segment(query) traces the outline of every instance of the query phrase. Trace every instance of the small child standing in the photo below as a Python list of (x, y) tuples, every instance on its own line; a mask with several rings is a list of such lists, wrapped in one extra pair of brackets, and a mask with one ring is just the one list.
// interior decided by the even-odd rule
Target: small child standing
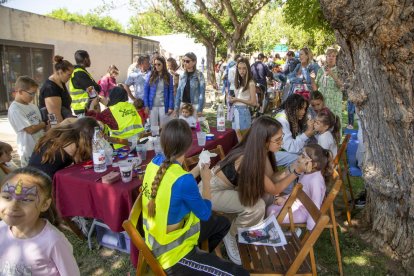
[(9, 144), (4, 142), (0, 142), (0, 182), (10, 173), (18, 167), (11, 161), (12, 159), (12, 155), (11, 155), (13, 150), (12, 146)]
[[(326, 188), (325, 181), (329, 180), (333, 171), (333, 160), (332, 153), (328, 150), (324, 149), (317, 144), (312, 144), (304, 147), (302, 154), (299, 157), (298, 161), (307, 164), (308, 168), (307, 172), (299, 177), (298, 182), (303, 185), (303, 190), (320, 210), (321, 206), (325, 196)], [(294, 223), (304, 223), (306, 222), (308, 230), (312, 230), (315, 225), (314, 221), (300, 201), (296, 200), (292, 206), (292, 210)], [(275, 203), (267, 208), (267, 215), (269, 216), (273, 215), (277, 216), (280, 212), (288, 196), (283, 196), (279, 197), (275, 197)], [(282, 223), (289, 223), (289, 216), (287, 214)]]
[(46, 123), (42, 121), (41, 115), (38, 107), (31, 103), (38, 89), (38, 85), (34, 80), (27, 76), (20, 76), (17, 80), (15, 86), (15, 99), (10, 106), (8, 112), (8, 118), (10, 123), (17, 135), (17, 150), (20, 157), (22, 167), (27, 165), (36, 143), (44, 134), (44, 130), (46, 127)]
[(323, 109), (317, 116), (314, 126), (314, 130), (318, 132), (316, 136), (318, 144), (323, 148), (331, 151), (334, 157), (336, 156), (337, 152), (337, 146), (340, 140), (340, 131), (339, 133), (340, 126), (339, 119), (332, 112), (327, 109)]
[(192, 105), (188, 103), (185, 103), (181, 106), (179, 119), (183, 119), (184, 120), (188, 123), (191, 128), (195, 128), (196, 126), (196, 119), (193, 114), (194, 114), (194, 109)]
[(59, 224), (58, 217), (52, 201), (52, 181), (46, 174), (32, 167), (18, 169), (9, 174), (5, 180), (0, 185), (0, 219), (0, 246), (1, 250), (0, 259), (0, 275), (80, 275), (79, 269), (74, 258), (71, 245), (64, 235), (54, 226)]

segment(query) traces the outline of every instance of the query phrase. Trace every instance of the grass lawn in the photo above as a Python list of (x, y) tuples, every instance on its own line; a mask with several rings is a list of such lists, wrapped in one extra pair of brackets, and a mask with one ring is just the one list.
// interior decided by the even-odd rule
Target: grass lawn
[[(340, 244), (343, 261), (344, 275), (404, 275), (400, 265), (371, 247), (360, 238), (361, 230), (358, 226), (362, 217), (361, 209), (357, 209), (352, 212), (354, 226), (348, 228), (343, 211), (338, 217)], [(130, 262), (129, 255), (117, 251), (104, 248), (97, 249), (96, 241), (94, 241), (94, 250), (89, 250), (86, 241), (82, 241), (69, 231), (64, 231), (73, 246), (75, 256), (81, 271), (81, 275), (126, 275), (129, 273), (134, 276), (135, 271)], [(325, 230), (315, 246), (315, 252), (319, 275), (337, 275), (338, 270), (335, 252), (330, 240), (329, 231)], [(351, 177), (351, 181), (353, 186), (355, 195), (364, 189), (362, 177)], [(215, 126), (215, 111), (208, 108), (206, 116), (211, 126)], [(338, 210), (343, 210), (343, 203), (342, 196), (339, 194), (335, 204)], [(347, 120), (347, 114), (343, 113), (343, 126), (346, 126)]]

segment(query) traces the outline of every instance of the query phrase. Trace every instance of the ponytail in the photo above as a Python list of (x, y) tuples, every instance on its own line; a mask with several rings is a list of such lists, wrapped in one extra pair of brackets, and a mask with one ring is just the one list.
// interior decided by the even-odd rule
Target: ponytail
[(155, 216), (156, 208), (155, 200), (156, 198), (159, 186), (167, 170), (171, 164), (172, 160), (166, 158), (162, 163), (158, 170), (153, 182), (152, 181), (150, 199), (147, 206), (148, 210), (148, 215), (149, 217), (153, 217)]

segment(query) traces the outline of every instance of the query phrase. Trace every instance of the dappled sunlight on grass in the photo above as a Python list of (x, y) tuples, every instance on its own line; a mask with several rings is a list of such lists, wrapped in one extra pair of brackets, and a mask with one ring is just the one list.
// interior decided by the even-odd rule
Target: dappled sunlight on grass
[(97, 275), (95, 276), (102, 275), (104, 274), (104, 269), (103, 268), (99, 268), (95, 270), (92, 275)]
[(113, 256), (116, 251), (114, 250), (113, 250), (106, 248), (102, 248), (100, 251), (100, 255), (103, 257), (109, 257)]
[(369, 264), (369, 261), (366, 256), (350, 256), (348, 257), (344, 257), (343, 261), (344, 265), (354, 265), (365, 266)]

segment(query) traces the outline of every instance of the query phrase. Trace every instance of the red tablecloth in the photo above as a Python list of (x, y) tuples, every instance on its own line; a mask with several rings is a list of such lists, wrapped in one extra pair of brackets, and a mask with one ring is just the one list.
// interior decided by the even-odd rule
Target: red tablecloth
[[(108, 168), (106, 173), (98, 174), (91, 169), (85, 170), (79, 165), (74, 165), (57, 172), (54, 177), (54, 197), (57, 209), (63, 217), (81, 216), (91, 218), (99, 219), (109, 226), (112, 231), (120, 232), (123, 231), (122, 224), (124, 220), (128, 218), (131, 209), (138, 194), (138, 188), (142, 182), (137, 178), (133, 178), (132, 182), (126, 183), (119, 181), (110, 185), (95, 181), (98, 178), (111, 170), (116, 170), (119, 168)], [(211, 128), (211, 132), (215, 135), (215, 140), (207, 141), (205, 147), (198, 147), (196, 135), (197, 134), (193, 133), (193, 145), (186, 155), (188, 158), (201, 152), (202, 148), (208, 149), (212, 149), (221, 144), (226, 155), (237, 142), (237, 137), (234, 130), (228, 129), (224, 132), (217, 132), (215, 128)], [(148, 151), (146, 163), (148, 163), (154, 155), (153, 151)]]

